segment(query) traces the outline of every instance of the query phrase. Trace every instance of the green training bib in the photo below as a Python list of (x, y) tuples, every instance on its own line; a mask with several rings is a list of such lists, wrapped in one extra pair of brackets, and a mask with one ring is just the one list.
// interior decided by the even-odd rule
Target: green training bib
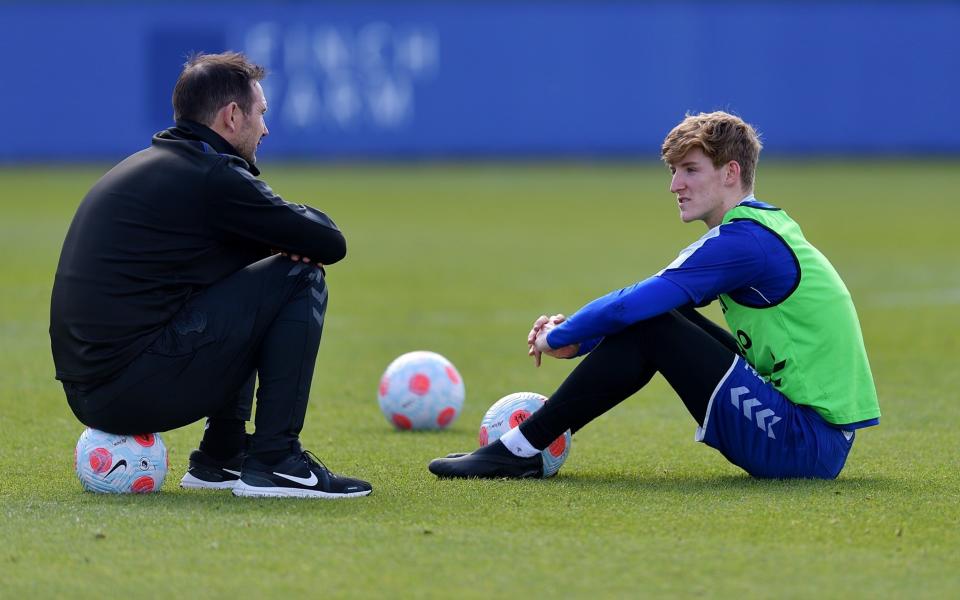
[(799, 268), (799, 279), (793, 291), (780, 303), (757, 308), (740, 305), (725, 294), (719, 295), (723, 313), (747, 360), (763, 378), (771, 383), (794, 403), (811, 406), (828, 422), (840, 425), (878, 418), (880, 413), (877, 395), (857, 315), (849, 291), (827, 258), (805, 239), (798, 225), (783, 210), (738, 206), (725, 213), (722, 223), (746, 219), (757, 223), (780, 237), (791, 250)]

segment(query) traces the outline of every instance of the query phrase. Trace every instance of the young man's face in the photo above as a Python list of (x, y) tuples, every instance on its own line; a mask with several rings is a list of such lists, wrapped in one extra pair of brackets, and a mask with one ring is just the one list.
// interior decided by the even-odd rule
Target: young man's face
[(710, 160), (700, 148), (694, 148), (676, 162), (669, 164), (672, 176), (670, 192), (676, 194), (682, 222), (686, 223), (697, 220), (702, 220), (711, 228), (719, 224), (728, 207), (724, 203), (729, 191), (724, 187), (725, 167), (715, 168)]
[(255, 81), (253, 85), (253, 105), (248, 115), (240, 111), (240, 124), (237, 130), (235, 147), (239, 154), (251, 164), (255, 163), (257, 148), (262, 138), (267, 136), (269, 132), (265, 124), (264, 115), (267, 109), (267, 103), (260, 83)]

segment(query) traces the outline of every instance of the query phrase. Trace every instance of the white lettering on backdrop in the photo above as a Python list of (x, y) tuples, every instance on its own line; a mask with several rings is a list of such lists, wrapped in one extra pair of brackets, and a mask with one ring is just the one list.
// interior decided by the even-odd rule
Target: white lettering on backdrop
[(248, 29), (244, 36), (244, 50), (251, 60), (267, 68), (270, 72), (263, 85), (274, 115), (270, 118), (294, 129), (333, 129), (347, 131), (362, 129), (393, 130), (401, 128), (413, 118), (415, 107), (415, 85), (436, 78), (439, 67), (439, 44), (437, 30), (427, 25), (400, 26), (378, 21), (355, 27), (324, 25), (284, 25), (273, 22), (262, 22)]

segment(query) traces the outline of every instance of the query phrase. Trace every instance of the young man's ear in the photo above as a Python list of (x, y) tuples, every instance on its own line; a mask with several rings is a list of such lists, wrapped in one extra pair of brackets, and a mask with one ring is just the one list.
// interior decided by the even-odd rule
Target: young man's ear
[(737, 161), (730, 161), (725, 165), (724, 180), (724, 185), (735, 185), (740, 183), (741, 167)]

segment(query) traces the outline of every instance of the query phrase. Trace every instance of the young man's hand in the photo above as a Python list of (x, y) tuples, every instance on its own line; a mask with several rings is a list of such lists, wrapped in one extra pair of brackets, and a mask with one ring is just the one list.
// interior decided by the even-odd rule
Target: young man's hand
[(547, 342), (547, 335), (558, 325), (567, 319), (562, 313), (548, 317), (542, 314), (535, 322), (528, 336), (528, 355), (533, 356), (537, 367), (541, 365), (541, 354), (546, 354), (555, 358), (570, 358), (576, 355), (580, 344), (573, 344), (558, 348), (552, 348)]

